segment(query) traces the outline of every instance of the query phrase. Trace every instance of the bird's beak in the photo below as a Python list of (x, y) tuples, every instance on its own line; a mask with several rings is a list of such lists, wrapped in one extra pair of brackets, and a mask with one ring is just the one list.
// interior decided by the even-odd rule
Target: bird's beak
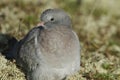
[(44, 25), (45, 27), (44, 22), (40, 22), (36, 25), (39, 26), (40, 26), (44, 27)]

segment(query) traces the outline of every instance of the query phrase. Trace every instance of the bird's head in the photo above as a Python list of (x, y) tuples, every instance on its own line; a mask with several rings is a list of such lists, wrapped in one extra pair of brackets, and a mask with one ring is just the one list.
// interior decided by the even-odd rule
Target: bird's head
[(41, 18), (41, 23), (40, 23), (36, 26), (42, 26), (46, 28), (47, 29), (54, 27), (64, 26), (65, 27), (71, 28), (71, 24), (72, 26), (71, 20), (67, 13), (66, 14), (63, 10), (57, 9), (48, 9), (44, 11), (41, 15), (40, 20)]

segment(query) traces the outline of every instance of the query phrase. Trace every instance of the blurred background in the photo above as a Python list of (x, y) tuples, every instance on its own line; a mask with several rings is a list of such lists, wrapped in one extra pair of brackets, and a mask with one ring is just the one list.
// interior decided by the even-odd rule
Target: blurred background
[[(15, 37), (19, 40), (23, 38), (31, 28), (33, 28), (40, 20), (39, 18), (42, 11), (49, 8), (59, 8), (65, 10), (70, 16), (72, 20), (73, 24), (73, 28), (79, 36), (81, 48), (81, 70), (77, 73), (75, 75), (71, 76), (68, 77), (67, 80), (120, 80), (120, 0), (0, 0), (0, 33), (8, 34)], [(3, 55), (0, 55), (0, 80), (25, 80), (24, 74), (17, 68), (14, 62), (15, 61), (10, 61), (6, 59), (5, 59)]]

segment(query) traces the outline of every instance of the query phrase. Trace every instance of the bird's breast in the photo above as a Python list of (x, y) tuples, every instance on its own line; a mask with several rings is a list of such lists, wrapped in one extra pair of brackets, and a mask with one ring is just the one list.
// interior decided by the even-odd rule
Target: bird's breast
[[(71, 30), (51, 30), (53, 31), (49, 30), (51, 31), (47, 30), (49, 31), (43, 31), (45, 32), (41, 33), (41, 38), (42, 36), (41, 40), (40, 45), (41, 43), (41, 50), (44, 57), (49, 66), (56, 67), (63, 67), (72, 61), (72, 58), (74, 62), (74, 58), (75, 59), (77, 55), (75, 54), (78, 54), (78, 51), (76, 51), (72, 50), (76, 48), (74, 47), (78, 47), (76, 44), (76, 38), (75, 40), (74, 35)], [(42, 37), (43, 36), (45, 37)]]

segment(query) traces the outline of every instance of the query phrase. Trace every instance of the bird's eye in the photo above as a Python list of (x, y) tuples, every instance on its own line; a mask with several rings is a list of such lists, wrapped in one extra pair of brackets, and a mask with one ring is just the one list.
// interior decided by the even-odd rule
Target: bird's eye
[(50, 21), (54, 21), (54, 18), (51, 18)]

